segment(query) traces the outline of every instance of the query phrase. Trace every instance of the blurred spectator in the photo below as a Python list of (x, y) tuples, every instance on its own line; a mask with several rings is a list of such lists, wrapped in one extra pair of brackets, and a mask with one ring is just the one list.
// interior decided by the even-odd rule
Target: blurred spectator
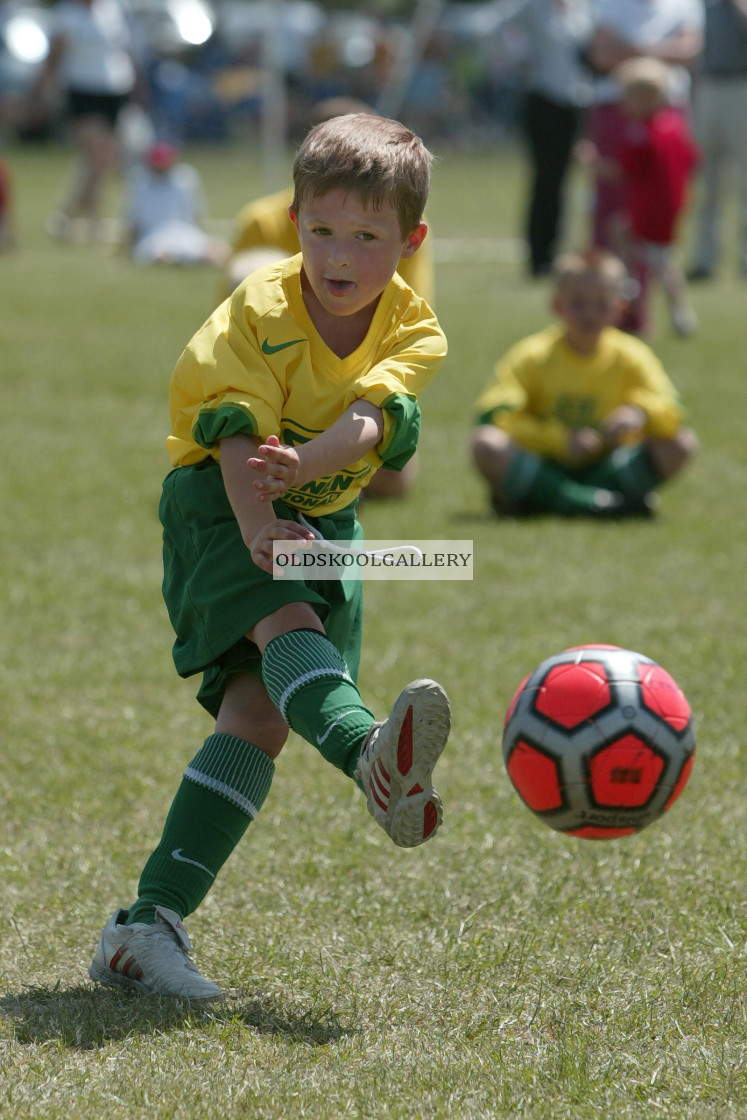
[(0, 157), (0, 252), (7, 252), (16, 248), (16, 240), (12, 204), (12, 183), (10, 170), (8, 164)]
[(592, 20), (588, 0), (519, 0), (518, 4), (503, 17), (524, 28), (527, 46), (523, 123), (531, 165), (531, 186), (526, 221), (526, 236), (531, 274), (536, 277), (549, 273), (558, 248), (562, 230), (565, 187), (572, 149), (580, 128), (582, 111), (591, 96), (590, 81), (580, 61), (580, 52), (591, 34)]
[(132, 41), (124, 15), (117, 0), (59, 0), (52, 13), (50, 50), (31, 91), (29, 102), (29, 116), (31, 120), (47, 115), (55, 87), (61, 87), (65, 97), (65, 111), (76, 158), (72, 180), (60, 209), (49, 216), (46, 227), (50, 235), (64, 239), (72, 237), (74, 219), (83, 217), (88, 223), (88, 235), (99, 238), (103, 182), (117, 162), (117, 121), (121, 111), (132, 96), (137, 83), (137, 70), (132, 51)]
[(702, 153), (702, 199), (697, 219), (693, 267), (689, 275), (691, 280), (707, 280), (712, 276), (720, 253), (721, 192), (724, 176), (731, 163), (738, 174), (740, 229), (739, 259), (742, 273), (747, 277), (747, 0), (705, 0), (705, 44), (696, 94), (696, 127)]
[(227, 139), (227, 109), (216, 92), (212, 74), (175, 57), (155, 59), (148, 69), (152, 112), (158, 132), (183, 142), (194, 140), (218, 141)]
[[(594, 105), (590, 115), (589, 136), (597, 152), (604, 160), (616, 160), (623, 129), (619, 85), (611, 75), (615, 67), (628, 59), (643, 55), (657, 58), (669, 65), (669, 102), (687, 115), (690, 98), (690, 72), (702, 51), (704, 14), (702, 0), (597, 0), (594, 29), (586, 54), (590, 66), (598, 76), (595, 84)], [(625, 183), (597, 175), (594, 189), (592, 243), (599, 247), (615, 249), (615, 230), (627, 208)], [(630, 322), (631, 329), (637, 329), (637, 323)]]
[(683, 423), (684, 413), (676, 390), (648, 344), (615, 328), (626, 298), (628, 278), (622, 261), (603, 251), (593, 250), (582, 255), (565, 253), (555, 264), (552, 304), (557, 323), (514, 344), (496, 364), (494, 375), (479, 398), (471, 445), (473, 464), (489, 486), (490, 503), (497, 514), (519, 516), (549, 511), (564, 517), (599, 517), (648, 516), (656, 510), (655, 491), (683, 468), (697, 450), (696, 434)]
[(676, 255), (675, 242), (679, 218), (686, 203), (689, 181), (700, 156), (685, 118), (667, 103), (669, 68), (659, 59), (641, 57), (628, 59), (613, 72), (620, 85), (623, 127), (616, 161), (599, 167), (599, 173), (625, 184), (629, 209), (619, 233), (621, 254), (636, 282), (635, 317), (641, 334), (647, 333), (649, 319), (649, 290), (652, 278), (661, 281), (666, 295), (674, 330), (682, 337), (691, 334), (696, 326), (696, 317), (687, 299), (686, 280)]
[(144, 164), (133, 169), (125, 181), (124, 224), (133, 259), (140, 264), (162, 263), (183, 265), (205, 262), (219, 265), (226, 259), (227, 245), (207, 233), (203, 227), (207, 212), (205, 193), (197, 168), (179, 161), (178, 148), (163, 142), (155, 142), (147, 151)]
[(445, 33), (434, 30), (429, 36), (423, 47), (422, 52), (404, 86), (400, 115), (404, 117), (408, 125), (428, 142), (437, 137), (456, 137), (464, 120), (464, 106), (451, 75), (451, 47)]

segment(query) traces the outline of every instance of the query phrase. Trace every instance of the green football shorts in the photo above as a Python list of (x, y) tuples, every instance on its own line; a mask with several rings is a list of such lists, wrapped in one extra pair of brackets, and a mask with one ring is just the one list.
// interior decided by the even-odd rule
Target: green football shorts
[[(359, 669), (362, 628), (362, 581), (331, 581), (275, 580), (255, 564), (243, 540), (226, 493), (219, 464), (210, 457), (197, 464), (175, 468), (165, 477), (159, 511), (163, 532), (163, 594), (176, 637), (172, 656), (181, 677), (204, 673), (197, 700), (214, 716), (218, 714), (229, 674), (249, 670), (259, 674), (262, 661), (257, 647), (244, 636), (259, 620), (289, 602), (308, 602), (324, 624), (325, 632), (341, 654), (354, 681)], [(359, 540), (364, 536), (353, 504), (330, 516), (306, 519), (328, 540)], [(273, 504), (278, 518), (298, 521), (297, 511), (280, 500)]]

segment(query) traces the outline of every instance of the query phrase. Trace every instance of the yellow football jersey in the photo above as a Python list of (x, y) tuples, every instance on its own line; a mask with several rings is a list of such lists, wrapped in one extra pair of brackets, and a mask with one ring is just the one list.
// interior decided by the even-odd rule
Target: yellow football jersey
[[(300, 250), (297, 232), (288, 214), (288, 209), (293, 199), (293, 189), (287, 189), (250, 202), (238, 214), (232, 252), (234, 256), (252, 249), (277, 248), (289, 255), (294, 255)], [(432, 240), (430, 232), (414, 255), (399, 261), (398, 272), (414, 291), (429, 303), (434, 301), (434, 268), (432, 252)]]
[(583, 427), (600, 428), (603, 421), (615, 408), (627, 404), (641, 408), (648, 418), (643, 436), (669, 438), (677, 432), (684, 414), (675, 389), (653, 351), (639, 339), (613, 328), (604, 330), (594, 353), (586, 355), (571, 348), (565, 340), (562, 326), (556, 325), (524, 339), (512, 347), (496, 365), (494, 377), (477, 402), (479, 422), (498, 425), (526, 450), (568, 465), (572, 462), (567, 450), (569, 431)]
[(172, 376), (169, 397), (171, 431), (166, 444), (173, 466), (190, 465), (210, 455), (219, 459), (218, 441), (241, 431), (264, 440), (272, 433), (289, 446), (303, 443), (329, 428), (356, 399), (364, 399), (384, 410), (384, 435), (379, 446), (344, 470), (288, 491), (284, 497), (289, 504), (317, 516), (335, 512), (352, 502), (382, 463), (399, 470), (415, 451), (420, 427), (419, 395), (435, 375), (446, 354), (446, 339), (431, 308), (396, 275), (382, 293), (365, 339), (354, 352), (341, 360), (324, 344), (307, 313), (301, 290), (301, 254), (254, 271), (201, 327), (183, 352)]

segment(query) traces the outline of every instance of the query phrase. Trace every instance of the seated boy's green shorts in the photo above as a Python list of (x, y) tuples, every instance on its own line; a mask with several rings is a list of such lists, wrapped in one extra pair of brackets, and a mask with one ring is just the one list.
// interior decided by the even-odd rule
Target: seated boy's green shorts
[[(261, 660), (258, 648), (244, 636), (259, 620), (289, 602), (307, 601), (325, 625), (325, 632), (345, 660), (352, 678), (357, 680), (362, 630), (362, 582), (277, 580), (255, 565), (241, 535), (226, 493), (219, 465), (211, 457), (197, 464), (174, 468), (164, 481), (159, 513), (163, 529), (163, 594), (176, 637), (172, 655), (178, 672), (183, 677), (204, 673), (197, 700), (214, 716), (218, 714), (229, 674), (248, 670), (260, 674)], [(353, 503), (340, 512), (317, 518), (306, 518), (328, 540), (359, 540), (363, 535)], [(297, 520), (297, 511), (279, 500), (273, 504), (278, 518)]]

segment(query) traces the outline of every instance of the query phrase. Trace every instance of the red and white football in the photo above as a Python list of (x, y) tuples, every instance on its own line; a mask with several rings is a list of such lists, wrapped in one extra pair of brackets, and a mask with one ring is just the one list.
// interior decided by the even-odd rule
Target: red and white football
[(642, 654), (610, 645), (573, 647), (545, 660), (522, 681), (512, 700), (504, 721), (503, 754), (509, 777), (522, 800), (545, 824), (568, 835), (597, 840), (628, 836), (648, 826), (669, 809), (685, 787), (694, 763), (695, 734), (691, 708), (680, 686), (660, 665)]

